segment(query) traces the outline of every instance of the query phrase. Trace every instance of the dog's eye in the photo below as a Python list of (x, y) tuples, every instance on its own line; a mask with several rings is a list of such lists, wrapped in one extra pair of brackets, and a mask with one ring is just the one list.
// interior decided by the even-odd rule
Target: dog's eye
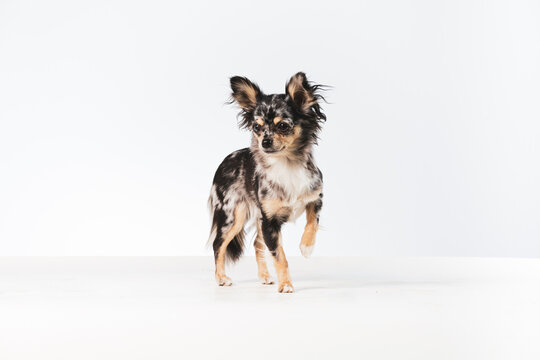
[(289, 129), (289, 125), (287, 123), (281, 122), (277, 126), (280, 131), (287, 131)]
[(261, 128), (259, 124), (254, 124), (253, 127), (253, 131), (258, 132), (260, 129)]

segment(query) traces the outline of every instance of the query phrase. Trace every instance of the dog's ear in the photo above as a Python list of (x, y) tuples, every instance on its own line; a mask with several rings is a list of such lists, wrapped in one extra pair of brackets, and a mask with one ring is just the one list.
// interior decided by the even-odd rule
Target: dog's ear
[(297, 74), (293, 75), (286, 85), (286, 93), (291, 100), (294, 106), (302, 113), (310, 118), (314, 118), (318, 121), (325, 121), (326, 117), (319, 104), (320, 100), (325, 101), (324, 97), (319, 93), (327, 88), (325, 86), (309, 82), (304, 72), (298, 72)]
[(293, 103), (297, 108), (303, 112), (307, 112), (313, 105), (317, 104), (317, 97), (314, 90), (310, 84), (307, 79), (306, 75), (302, 72), (298, 72), (297, 74), (293, 75), (286, 85), (286, 93), (291, 99)]
[(259, 98), (260, 98), (261, 94), (259, 87), (248, 79), (244, 77), (236, 76), (230, 78), (230, 83), (232, 91), (232, 99), (246, 112), (252, 111), (255, 107)]

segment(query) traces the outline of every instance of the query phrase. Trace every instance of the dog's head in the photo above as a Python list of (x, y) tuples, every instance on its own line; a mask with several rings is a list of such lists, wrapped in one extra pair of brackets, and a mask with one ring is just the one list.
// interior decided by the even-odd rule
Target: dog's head
[(318, 102), (325, 99), (319, 94), (324, 86), (310, 83), (303, 72), (298, 72), (287, 82), (284, 94), (265, 95), (258, 86), (245, 77), (235, 76), (230, 79), (232, 91), (232, 101), (237, 103), (241, 107), (240, 119), (240, 126), (252, 130), (253, 134), (253, 144), (266, 154), (282, 155), (300, 153), (310, 145), (316, 143), (317, 135), (321, 127), (321, 122), (327, 120)]

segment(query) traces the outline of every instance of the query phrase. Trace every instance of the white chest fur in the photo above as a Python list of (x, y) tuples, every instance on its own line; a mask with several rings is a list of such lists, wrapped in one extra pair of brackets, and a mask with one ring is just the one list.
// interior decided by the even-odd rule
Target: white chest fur
[(293, 201), (309, 192), (314, 181), (313, 175), (301, 164), (297, 164), (291, 163), (285, 160), (277, 159), (273, 161), (269, 162), (270, 167), (266, 170), (265, 174), (268, 180), (275, 184), (279, 185), (285, 192), (289, 201)]
[(294, 221), (304, 210), (307, 203), (317, 199), (320, 191), (313, 191), (313, 184), (318, 180), (315, 174), (311, 172), (302, 164), (296, 164), (280, 159), (276, 159), (273, 161), (269, 162), (270, 167), (265, 170), (265, 175), (266, 179), (278, 186), (285, 192), (283, 200), (283, 205), (291, 209), (290, 221)]

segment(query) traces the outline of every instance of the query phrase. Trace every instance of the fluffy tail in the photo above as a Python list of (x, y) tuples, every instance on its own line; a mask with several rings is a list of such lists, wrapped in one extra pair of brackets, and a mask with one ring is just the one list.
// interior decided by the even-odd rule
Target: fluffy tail
[(243, 252), (244, 246), (245, 233), (242, 229), (233, 239), (229, 244), (226, 249), (226, 254), (225, 256), (227, 261), (234, 263), (235, 262), (239, 259)]
[[(220, 226), (222, 226), (224, 219), (224, 212), (220, 209), (216, 210), (212, 195), (208, 199), (208, 206), (210, 213), (211, 222), (212, 222), (210, 234), (207, 243), (208, 248), (211, 244), (214, 249), (214, 253), (221, 245), (223, 240)], [(226, 261), (235, 263), (239, 259), (243, 252), (244, 246), (245, 232), (243, 228), (230, 242), (227, 247), (225, 253), (225, 257)]]
[(211, 226), (209, 237), (207, 241), (206, 246), (208, 248), (212, 245), (216, 237), (217, 225), (215, 217), (214, 204), (213, 205), (212, 193), (209, 198), (207, 203), (210, 216)]

